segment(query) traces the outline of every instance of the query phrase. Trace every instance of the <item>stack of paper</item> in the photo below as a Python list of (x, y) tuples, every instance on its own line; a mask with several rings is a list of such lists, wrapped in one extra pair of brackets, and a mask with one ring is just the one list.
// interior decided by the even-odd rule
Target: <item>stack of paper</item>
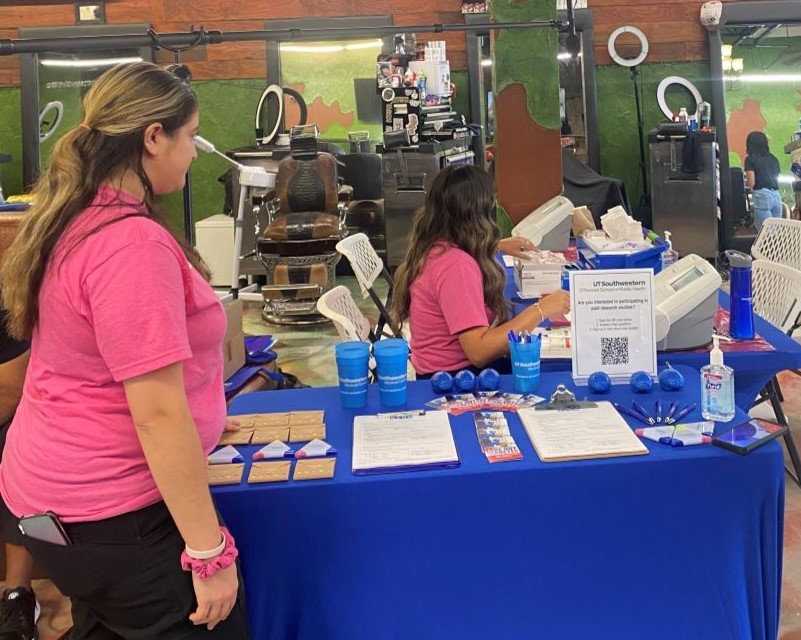
[(414, 412), (373, 416), (356, 416), (354, 420), (352, 472), (357, 475), (458, 467), (460, 463), (452, 433), (448, 414), (441, 410), (422, 413)]

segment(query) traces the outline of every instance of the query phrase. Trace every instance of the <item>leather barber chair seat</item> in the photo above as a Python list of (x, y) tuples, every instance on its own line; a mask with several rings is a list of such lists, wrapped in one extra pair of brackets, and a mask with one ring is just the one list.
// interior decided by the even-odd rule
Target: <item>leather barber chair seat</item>
[(275, 192), (269, 192), (261, 202), (267, 206), (269, 218), (267, 226), (257, 241), (257, 255), (267, 273), (267, 284), (261, 289), (266, 303), (262, 315), (266, 321), (281, 324), (308, 324), (328, 321), (316, 309), (317, 298), (335, 285), (335, 268), (341, 256), (336, 250), (336, 243), (345, 236), (345, 219), (351, 188), (338, 185), (338, 162), (331, 154), (318, 151), (316, 136), (301, 136), (290, 139), (290, 154), (278, 163)]

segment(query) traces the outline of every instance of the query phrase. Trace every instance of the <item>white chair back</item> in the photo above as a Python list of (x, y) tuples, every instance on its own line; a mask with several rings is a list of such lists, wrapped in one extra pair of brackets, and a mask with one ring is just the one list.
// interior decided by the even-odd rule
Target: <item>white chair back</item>
[(337, 251), (347, 258), (359, 283), (363, 297), (367, 298), (369, 289), (371, 289), (377, 277), (381, 275), (384, 269), (383, 261), (372, 246), (367, 235), (362, 232), (349, 236), (338, 242), (336, 246)]
[(790, 332), (796, 325), (801, 309), (801, 272), (788, 266), (758, 259), (752, 263), (752, 287), (754, 306), (754, 311), (777, 328), (786, 333)]
[(338, 285), (324, 294), (317, 300), (317, 309), (323, 315), (333, 321), (338, 333), (344, 341), (360, 341), (369, 342), (371, 325), (369, 321), (357, 306), (349, 290), (344, 285)]
[(753, 245), (751, 251), (754, 258), (785, 265), (794, 269), (801, 271), (801, 221), (778, 218), (769, 218), (763, 222), (762, 228)]

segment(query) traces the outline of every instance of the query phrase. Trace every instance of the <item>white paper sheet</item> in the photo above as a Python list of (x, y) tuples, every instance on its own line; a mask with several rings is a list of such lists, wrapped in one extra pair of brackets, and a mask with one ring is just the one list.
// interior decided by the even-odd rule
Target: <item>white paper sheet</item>
[(352, 469), (354, 472), (380, 468), (424, 466), (458, 462), (458, 456), (447, 412), (442, 411), (429, 411), (422, 415), (405, 414), (370, 416), (358, 416), (354, 418), (353, 451)]
[(595, 408), (585, 408), (567, 411), (539, 410), (529, 409), (519, 410), (518, 414), (538, 455), (542, 461), (552, 461), (648, 454), (647, 448), (609, 402), (599, 402)]

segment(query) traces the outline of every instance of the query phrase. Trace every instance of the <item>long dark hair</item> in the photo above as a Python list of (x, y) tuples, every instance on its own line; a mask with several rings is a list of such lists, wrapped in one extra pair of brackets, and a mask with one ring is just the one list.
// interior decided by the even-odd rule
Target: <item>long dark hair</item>
[(766, 156), (770, 155), (770, 152), (768, 140), (765, 134), (760, 131), (754, 131), (749, 133), (746, 140), (746, 147), (747, 155), (752, 156)]
[[(198, 99), (185, 81), (154, 64), (144, 62), (117, 66), (103, 74), (90, 89), (83, 102), (83, 123), (63, 136), (55, 145), (49, 164), (34, 188), (34, 204), (26, 214), (15, 240), (6, 254), (1, 273), (3, 306), (8, 312), (8, 330), (14, 336), (20, 338), (30, 336), (39, 318), (38, 297), (48, 264), (60, 239), (69, 225), (92, 201), (102, 183), (129, 170), (137, 175), (144, 188), (143, 213), (167, 229), (166, 217), (156, 200), (152, 185), (142, 165), (145, 129), (153, 123), (160, 123), (169, 135), (187, 123), (198, 109)], [(208, 279), (209, 271), (197, 252), (179, 236), (173, 234), (190, 263)]]
[(480, 167), (468, 166), (450, 166), (441, 171), (433, 181), (424, 206), (416, 213), (405, 259), (396, 271), (392, 307), (393, 316), (399, 325), (408, 318), (410, 302), (410, 287), (421, 272), (431, 250), (438, 241), (450, 243), (471, 255), (477, 262), (483, 277), (484, 303), (495, 312), (499, 321), (504, 322), (508, 316), (508, 306), (503, 297), (505, 274), (495, 257), (500, 233), (495, 217), (494, 187), (491, 177)]

